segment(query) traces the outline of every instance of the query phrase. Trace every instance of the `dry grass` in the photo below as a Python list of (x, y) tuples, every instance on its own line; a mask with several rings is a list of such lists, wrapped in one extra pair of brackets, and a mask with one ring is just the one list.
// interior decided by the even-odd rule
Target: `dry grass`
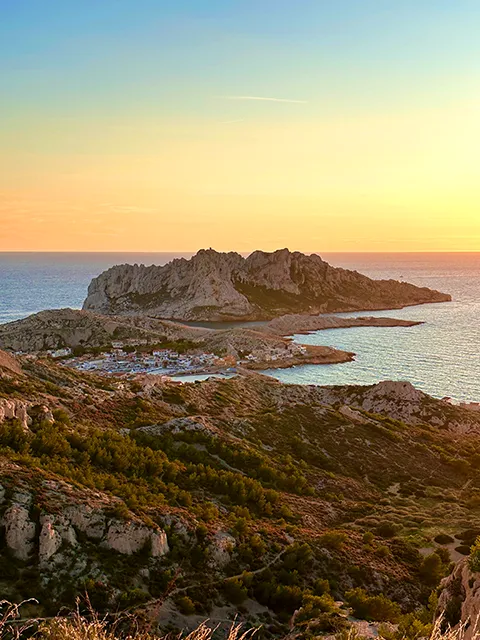
[(242, 625), (234, 623), (221, 635), (218, 627), (212, 628), (205, 622), (199, 625), (195, 630), (188, 634), (166, 634), (159, 635), (150, 631), (137, 631), (133, 633), (122, 633), (106, 621), (93, 614), (87, 618), (77, 613), (71, 616), (54, 618), (47, 620), (39, 620), (21, 621), (19, 610), (23, 603), (19, 605), (13, 605), (6, 601), (0, 601), (0, 640), (22, 640), (26, 638), (34, 638), (38, 640), (181, 640), (209, 640), (220, 635), (226, 640), (247, 640), (254, 635), (255, 630), (242, 631)]
[[(40, 640), (213, 640), (213, 637), (225, 640), (250, 640), (255, 634), (254, 628), (243, 632), (241, 624), (232, 623), (229, 629), (221, 632), (218, 627), (212, 628), (208, 626), (206, 622), (201, 624), (193, 631), (188, 634), (166, 634), (159, 635), (150, 631), (139, 631), (132, 633), (121, 633), (102, 619), (94, 615), (86, 618), (78, 613), (68, 617), (60, 617), (42, 621), (34, 620), (24, 622), (20, 620), (19, 609), (21, 605), (13, 605), (5, 601), (0, 601), (0, 640), (22, 640), (26, 638), (33, 638)], [(427, 640), (480, 640), (480, 622), (478, 618), (474, 625), (459, 625), (453, 629), (442, 630), (442, 619), (440, 618), (435, 622), (431, 635)], [(336, 640), (364, 640), (355, 629), (337, 634)], [(293, 633), (283, 640), (301, 640), (302, 635)], [(374, 640), (385, 640), (381, 635)]]

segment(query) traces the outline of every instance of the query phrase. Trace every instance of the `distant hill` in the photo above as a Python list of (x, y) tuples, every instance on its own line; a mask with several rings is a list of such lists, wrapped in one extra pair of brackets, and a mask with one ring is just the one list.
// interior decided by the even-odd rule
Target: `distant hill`
[(199, 251), (191, 260), (177, 259), (163, 266), (125, 265), (112, 267), (91, 281), (83, 308), (105, 314), (122, 315), (141, 314), (177, 320), (201, 320), (205, 321), (270, 319), (288, 313), (306, 313), (310, 314), (345, 311), (399, 308), (417, 304), (448, 301), (452, 298), (447, 294), (393, 280), (373, 280), (357, 272), (333, 267), (315, 254), (307, 255), (285, 249), (269, 253), (257, 251), (246, 258), (237, 253), (219, 253), (211, 249)]
[(15, 351), (34, 352), (65, 347), (73, 348), (79, 346), (102, 347), (116, 340), (137, 343), (143, 340), (153, 343), (168, 340), (182, 340), (199, 341), (209, 330), (187, 326), (154, 318), (123, 318), (106, 317), (90, 312), (66, 308), (43, 311), (20, 320), (0, 325), (0, 348)]

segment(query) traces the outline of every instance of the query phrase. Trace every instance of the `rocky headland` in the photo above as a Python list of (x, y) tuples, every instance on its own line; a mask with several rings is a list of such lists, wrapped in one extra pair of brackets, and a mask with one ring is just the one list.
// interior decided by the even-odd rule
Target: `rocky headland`
[(316, 331), (332, 329), (363, 327), (413, 327), (423, 324), (423, 322), (398, 319), (386, 317), (361, 317), (347, 318), (335, 316), (323, 315), (288, 314), (274, 319), (264, 326), (264, 330), (279, 335), (307, 334)]
[(83, 309), (110, 315), (146, 315), (176, 320), (190, 321), (255, 320), (271, 319), (289, 313), (318, 314), (344, 311), (389, 309), (426, 303), (450, 301), (451, 297), (447, 294), (393, 280), (373, 280), (357, 272), (333, 267), (316, 254), (308, 255), (283, 249), (270, 253), (256, 251), (246, 258), (237, 253), (220, 253), (211, 249), (199, 251), (191, 260), (177, 259), (163, 266), (123, 265), (112, 267), (92, 280)]

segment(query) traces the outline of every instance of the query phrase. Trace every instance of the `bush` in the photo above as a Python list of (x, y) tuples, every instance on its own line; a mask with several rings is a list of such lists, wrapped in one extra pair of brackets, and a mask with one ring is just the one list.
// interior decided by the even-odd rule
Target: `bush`
[(368, 531), (364, 533), (363, 538), (363, 543), (369, 545), (371, 545), (374, 541), (374, 535), (372, 532)]
[(319, 541), (320, 545), (325, 548), (333, 550), (340, 550), (348, 539), (348, 536), (344, 532), (338, 531), (330, 531), (320, 536)]
[(196, 610), (195, 605), (191, 598), (187, 596), (181, 596), (176, 600), (176, 604), (178, 609), (182, 614), (187, 615), (193, 615)]
[(434, 539), (435, 542), (442, 545), (447, 544), (453, 543), (454, 539), (450, 536), (446, 534), (442, 533), (437, 535)]
[(345, 596), (348, 603), (352, 609), (354, 616), (358, 618), (373, 621), (386, 621), (394, 623), (398, 621), (401, 615), (401, 610), (398, 604), (392, 601), (383, 595), (371, 596), (367, 594), (361, 587), (348, 591)]
[(395, 536), (398, 532), (398, 526), (391, 522), (382, 522), (377, 528), (376, 531), (379, 536), (383, 538), (391, 538)]
[(431, 586), (436, 586), (445, 574), (445, 566), (440, 555), (435, 552), (424, 558), (420, 566), (419, 573), (424, 583)]
[(470, 570), (473, 572), (480, 572), (480, 537), (478, 537), (474, 544), (471, 548), (468, 562)]
[(325, 593), (323, 596), (319, 596), (305, 595), (302, 606), (296, 617), (296, 622), (300, 622), (313, 619), (314, 618), (319, 618), (322, 614), (335, 612), (335, 603), (332, 597)]
[(467, 545), (460, 545), (456, 547), (455, 546), (455, 551), (465, 556), (468, 556), (470, 552), (471, 548)]
[(230, 579), (225, 581), (224, 586), (224, 592), (228, 600), (233, 604), (238, 605), (242, 603), (248, 596), (248, 592), (242, 581), (238, 579)]
[(380, 558), (385, 558), (391, 555), (391, 553), (389, 547), (385, 545), (380, 545), (375, 551), (375, 555)]
[(314, 584), (313, 591), (314, 591), (314, 595), (319, 596), (330, 593), (330, 585), (328, 580), (326, 579), (317, 579)]

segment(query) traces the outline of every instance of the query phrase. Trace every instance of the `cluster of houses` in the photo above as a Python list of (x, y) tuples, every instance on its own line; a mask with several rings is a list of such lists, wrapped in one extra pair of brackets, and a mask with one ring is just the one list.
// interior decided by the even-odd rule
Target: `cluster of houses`
[(287, 344), (283, 348), (279, 347), (273, 347), (256, 351), (254, 351), (243, 358), (243, 362), (247, 363), (252, 362), (258, 362), (262, 363), (269, 362), (273, 362), (284, 359), (287, 357), (291, 357), (305, 355), (307, 354), (307, 348), (303, 345), (291, 342)]
[(112, 343), (112, 350), (95, 356), (85, 355), (69, 358), (66, 364), (81, 370), (112, 374), (151, 373), (156, 373), (164, 375), (178, 375), (198, 372), (202, 373), (224, 368), (231, 368), (236, 363), (230, 358), (220, 358), (210, 353), (186, 354), (180, 354), (170, 349), (160, 349), (148, 352), (124, 350), (124, 345), (120, 343)]

